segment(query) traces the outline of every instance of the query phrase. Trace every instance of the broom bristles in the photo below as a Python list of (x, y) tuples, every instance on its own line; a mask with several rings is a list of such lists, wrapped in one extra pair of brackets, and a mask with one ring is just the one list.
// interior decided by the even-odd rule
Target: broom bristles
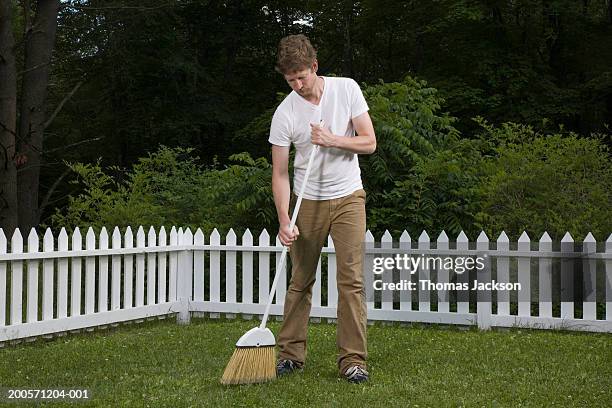
[(258, 383), (272, 380), (276, 378), (276, 367), (275, 346), (262, 346), (260, 347), (237, 347), (234, 352), (225, 370), (221, 379), (221, 384), (241, 384)]

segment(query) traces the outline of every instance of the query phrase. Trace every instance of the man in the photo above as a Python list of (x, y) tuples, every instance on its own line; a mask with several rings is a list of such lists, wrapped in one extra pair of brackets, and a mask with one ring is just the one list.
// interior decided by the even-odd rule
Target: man
[[(357, 83), (350, 78), (324, 77), (317, 75), (318, 64), (315, 49), (304, 35), (291, 35), (280, 40), (276, 67), (293, 90), (278, 107), (272, 119), (269, 141), (272, 145), (273, 174), (272, 188), (280, 226), (279, 237), (282, 244), (289, 247), (292, 264), (292, 274), (284, 305), (284, 320), (278, 337), (279, 355), (276, 374), (283, 375), (302, 368), (305, 362), (307, 327), (311, 306), (311, 296), (321, 249), (330, 233), (337, 256), (337, 282), (338, 294), (337, 327), (338, 367), (341, 375), (351, 382), (357, 383), (369, 380), (366, 368), (366, 325), (367, 321), (363, 272), (363, 241), (365, 233), (365, 191), (363, 190), (357, 154), (372, 154), (376, 147), (376, 140), (366, 101)], [(294, 230), (290, 230), (290, 201), (294, 203), (303, 181), (309, 157), (314, 145), (321, 146), (315, 158)], [(289, 150), (292, 143), (296, 149), (294, 168), (294, 194), (290, 195), (290, 185), (288, 171)]]

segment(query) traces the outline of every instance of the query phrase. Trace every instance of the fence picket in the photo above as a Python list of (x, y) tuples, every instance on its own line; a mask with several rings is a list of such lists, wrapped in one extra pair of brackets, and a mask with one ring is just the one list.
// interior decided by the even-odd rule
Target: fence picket
[[(204, 254), (204, 250), (198, 250), (194, 252), (193, 256), (194, 270), (194, 281), (193, 296), (195, 301), (204, 301), (205, 297), (205, 275)], [(194, 245), (205, 245), (205, 240), (204, 235), (201, 229), (198, 228), (194, 236)]]
[[(81, 296), (82, 288), (82, 257), (73, 257), (71, 260), (71, 279), (70, 283), (71, 289), (71, 316), (77, 316), (82, 314)], [(72, 251), (80, 251), (82, 248), (82, 237), (79, 228), (76, 227), (72, 236)]]
[[(68, 314), (68, 258), (60, 258), (58, 261), (58, 279), (57, 302), (57, 315), (58, 319), (66, 318)], [(58, 251), (62, 252), (64, 251), (68, 251), (68, 236), (65, 228), (61, 228), (58, 238)]]
[[(0, 261), (0, 322), (0, 326), (8, 325), (8, 322), (6, 318), (6, 299), (8, 298), (6, 290), (6, 280), (7, 262), (3, 261)], [(7, 253), (7, 241), (6, 237), (2, 228), (0, 228), (0, 255), (3, 255)]]
[[(539, 291), (539, 311), (538, 315), (541, 317), (552, 317), (552, 258), (539, 258), (539, 279), (538, 283)], [(539, 242), (539, 251), (544, 252), (548, 252), (552, 251), (552, 241), (548, 233), (544, 232)]]
[[(270, 287), (269, 278), (270, 273), (269, 260), (269, 252), (265, 251), (260, 251), (259, 254), (258, 270), (259, 276), (259, 288), (258, 304), (266, 304), (268, 301)], [(258, 239), (258, 246), (270, 246), (270, 237), (267, 231), (264, 228)]]
[[(466, 290), (457, 290), (457, 313), (469, 313), (469, 292)], [(456, 248), (460, 251), (469, 249), (469, 241), (467, 236), (462, 230), (456, 240)], [(462, 273), (458, 273), (454, 271), (456, 278), (457, 283), (464, 285), (469, 285), (469, 273), (466, 271)]]
[[(158, 285), (157, 296), (158, 294), (157, 302), (162, 303), (166, 302), (167, 294), (167, 252), (160, 252), (157, 254), (158, 260)], [(166, 232), (164, 226), (161, 226), (159, 233), (158, 240), (158, 245), (163, 248), (167, 246), (167, 237)]]
[[(183, 262), (184, 269), (182, 271), (179, 267), (178, 271), (181, 275), (181, 280), (177, 280), (177, 282), (182, 282), (183, 286), (177, 285), (177, 291), (183, 290), (186, 296), (188, 300), (193, 300), (193, 272), (194, 268), (193, 261), (193, 254), (189, 251), (184, 251), (185, 257), (186, 257)], [(180, 245), (185, 246), (194, 245), (194, 235), (189, 227), (184, 230), (184, 232), (179, 228)]]
[(582, 262), (583, 266), (583, 319), (592, 320), (597, 320), (596, 301), (596, 260), (588, 255), (596, 253), (596, 241), (593, 235), (589, 231), (583, 242), (583, 251), (584, 257)]
[[(193, 299), (193, 272), (194, 268), (193, 259), (193, 251), (185, 250), (181, 250), (178, 254), (177, 265), (176, 284), (177, 300), (179, 308), (179, 312), (177, 316), (177, 322), (180, 324), (188, 324), (190, 320), (189, 302)], [(179, 246), (183, 246), (194, 245), (193, 234), (188, 227), (184, 232), (181, 226), (177, 234)]]
[[(98, 312), (104, 312), (108, 310), (108, 292), (109, 284), (108, 282), (109, 256), (99, 256), (98, 261), (99, 266), (98, 273)], [(104, 250), (109, 248), (109, 239), (107, 229), (103, 227), (101, 228), (99, 240), (99, 249)]]
[[(251, 304), (253, 303), (253, 251), (242, 251), (242, 303)], [(243, 235), (242, 242), (244, 246), (253, 246), (253, 235), (248, 228)], [(252, 316), (248, 316), (249, 319)]]
[[(144, 304), (145, 265), (145, 255), (141, 253), (136, 255), (136, 269), (135, 304), (136, 307), (143, 306)], [(136, 237), (136, 248), (146, 248), (144, 230), (142, 226), (139, 226)]]
[[(482, 330), (486, 330), (490, 328), (491, 324), (492, 302), (492, 290), (485, 290), (487, 289), (477, 291), (477, 321), (478, 327)], [(491, 282), (491, 276), (490, 259), (486, 256), (482, 255), (484, 264), (484, 268), (480, 270), (476, 269), (477, 281), (480, 282)], [(477, 250), (482, 252), (484, 255), (489, 249), (489, 238), (482, 230), (477, 239)]]
[[(521, 286), (521, 289), (518, 293), (518, 316), (531, 316), (530, 304), (531, 286), (530, 281), (531, 273), (530, 269), (531, 259), (530, 257), (518, 257), (517, 262), (518, 278), (518, 282)], [(519, 238), (518, 243), (518, 251), (530, 251), (530, 239), (527, 233), (524, 231)]]
[[(438, 291), (438, 312), (449, 312), (449, 290), (443, 289)], [(443, 261), (437, 269), (437, 282), (442, 284), (442, 287), (449, 282), (449, 269), (445, 267), (444, 263)], [(449, 250), (449, 239), (447, 235), (444, 230), (440, 234), (437, 239), (437, 243), (436, 248), (440, 250)]]
[[(42, 320), (49, 320), (53, 319), (54, 293), (54, 259), (45, 259), (43, 262), (43, 275)], [(54, 252), (54, 238), (50, 229), (47, 227), (43, 239), (43, 252)]]
[[(400, 293), (400, 310), (412, 310), (412, 290), (401, 290)], [(408, 232), (404, 230), (401, 235), (399, 241), (399, 249), (411, 249), (412, 244), (412, 240)], [(400, 281), (412, 282), (412, 276), (413, 276), (410, 264), (409, 263), (410, 268), (404, 268), (400, 269)]]
[[(39, 261), (35, 260), (28, 260), (27, 265), (27, 307), (26, 322), (29, 323), (34, 322), (38, 320), (38, 271)], [(39, 253), (39, 237), (34, 228), (32, 227), (28, 237), (28, 253)]]
[[(153, 252), (147, 252), (146, 257), (146, 305), (152, 305), (156, 303), (157, 270), (157, 253)], [(146, 247), (148, 248), (157, 246), (157, 234), (152, 225), (147, 234), (147, 240)]]
[(573, 269), (574, 265), (574, 261), (571, 257), (574, 253), (574, 241), (568, 231), (561, 240), (561, 252), (570, 255), (570, 257), (561, 260), (561, 318), (566, 319), (574, 319), (574, 273)]
[[(156, 300), (156, 293), (157, 275), (156, 271), (157, 267), (157, 254), (154, 252), (148, 252), (146, 255), (147, 262), (146, 273), (146, 304), (149, 305), (155, 304)], [(147, 247), (153, 247), (157, 246), (157, 236), (155, 230), (151, 225), (147, 235)]]
[[(505, 256), (497, 256), (497, 280), (501, 283), (510, 283), (509, 266), (509, 257)], [(501, 291), (497, 293), (497, 315), (510, 315), (510, 291)], [(509, 251), (509, 238), (503, 230), (497, 240), (497, 251)]]
[[(393, 295), (394, 291), (388, 289), (388, 285), (386, 289), (382, 290), (381, 295), (381, 310), (393, 310)], [(386, 249), (393, 248), (393, 239), (389, 231), (387, 229), (381, 238), (381, 247)], [(382, 277), (383, 285), (388, 284), (394, 282), (394, 278), (395, 268), (388, 270), (384, 270), (383, 274), (379, 277)], [(388, 256), (392, 256), (390, 253)]]
[[(431, 301), (431, 294), (429, 288), (424, 288), (419, 285), (419, 311), (429, 312), (431, 309), (430, 305)], [(419, 283), (423, 280), (427, 281), (431, 281), (431, 272), (429, 267), (428, 262), (422, 262), (423, 267), (419, 268)], [(418, 249), (430, 249), (430, 237), (424, 230), (419, 237), (418, 242)]]
[[(123, 306), (125, 309), (134, 307), (133, 279), (133, 255), (124, 255), (124, 266), (123, 281), (124, 301)], [(134, 244), (133, 238), (133, 234), (130, 226), (128, 226), (124, 235), (124, 249), (133, 248)]]
[[(86, 274), (85, 283), (85, 313), (90, 314), (94, 313), (95, 299), (95, 257), (89, 256), (85, 258), (85, 276)], [(89, 227), (86, 237), (86, 250), (96, 250), (95, 237), (93, 229)]]
[[(111, 295), (111, 310), (118, 310), (121, 306), (121, 266), (122, 260), (121, 255), (113, 255), (112, 258)], [(121, 234), (119, 228), (115, 226), (112, 236), (112, 249), (122, 249)], [(126, 274), (127, 272), (127, 261), (123, 260), (126, 262)], [(127, 295), (123, 297), (127, 299)], [(124, 300), (124, 308), (126, 304)]]
[[(177, 252), (171, 252), (169, 255), (169, 265), (168, 288), (168, 301), (177, 301), (177, 278), (178, 256)], [(170, 246), (175, 246), (179, 245), (177, 228), (173, 226), (170, 232)]]
[[(23, 268), (23, 261), (13, 261), (11, 271), (11, 319), (10, 324), (13, 325), (22, 323), (22, 302)], [(11, 253), (23, 253), (23, 239), (21, 233), (17, 227), (14, 232), (11, 241)]]
[[(221, 259), (219, 249), (214, 251), (210, 251), (210, 302), (220, 302), (220, 267)], [(220, 235), (216, 228), (215, 228), (211, 234), (210, 239), (210, 245), (220, 245), (221, 243)], [(219, 313), (215, 313), (212, 317), (219, 317)]]
[[(225, 255), (226, 261), (226, 267), (225, 271), (226, 279), (226, 283), (225, 290), (226, 294), (225, 303), (236, 303), (236, 251), (227, 250)], [(226, 245), (231, 246), (235, 246), (237, 242), (237, 238), (233, 229), (230, 229), (226, 237)], [(226, 317), (230, 318), (234, 318), (236, 314), (226, 314)]]

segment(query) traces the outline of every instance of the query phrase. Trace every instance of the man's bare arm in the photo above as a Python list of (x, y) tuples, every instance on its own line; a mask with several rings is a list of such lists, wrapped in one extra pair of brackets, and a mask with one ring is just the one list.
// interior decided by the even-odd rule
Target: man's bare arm
[(288, 171), (289, 147), (272, 145), (272, 189), (278, 218), (280, 227), (279, 232), (279, 238), (284, 245), (290, 246), (300, 233), (295, 226), (294, 231), (289, 231), (290, 218), (289, 214), (290, 194), (290, 184)]
[(334, 135), (326, 128), (316, 125), (311, 125), (312, 132), (311, 139), (313, 144), (319, 145), (325, 147), (333, 147), (345, 150), (358, 154), (372, 154), (376, 149), (376, 138), (372, 122), (368, 112), (366, 112), (352, 119), (353, 126), (356, 132), (356, 136), (352, 137), (347, 137)]

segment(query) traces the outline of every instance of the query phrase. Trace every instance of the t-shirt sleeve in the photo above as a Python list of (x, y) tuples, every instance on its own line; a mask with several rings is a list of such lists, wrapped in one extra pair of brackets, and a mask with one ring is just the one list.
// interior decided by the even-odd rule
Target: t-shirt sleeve
[(350, 87), (349, 93), (351, 96), (351, 119), (356, 117), (368, 111), (369, 109), (368, 105), (362, 92), (357, 82), (350, 78), (349, 88)]
[(279, 146), (291, 146), (291, 139), (290, 122), (287, 116), (277, 109), (274, 114), (272, 119), (269, 138), (268, 140), (271, 144)]

